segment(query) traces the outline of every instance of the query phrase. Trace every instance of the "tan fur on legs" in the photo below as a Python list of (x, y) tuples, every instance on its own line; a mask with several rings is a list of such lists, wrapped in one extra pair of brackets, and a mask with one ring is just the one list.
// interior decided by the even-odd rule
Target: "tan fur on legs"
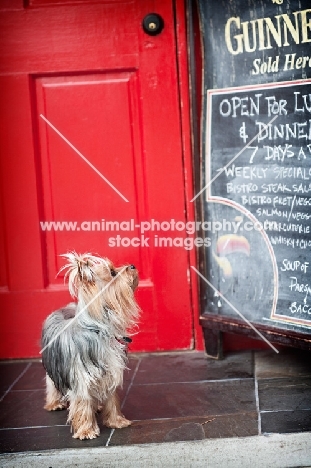
[(79, 438), (80, 440), (87, 439), (93, 439), (100, 435), (100, 431), (96, 419), (94, 406), (92, 400), (84, 400), (76, 398), (78, 399), (71, 400), (69, 409), (68, 422), (71, 422), (74, 432), (73, 438)]
[(66, 402), (60, 392), (55, 387), (53, 382), (47, 374), (46, 376), (46, 405), (45, 403), (44, 409), (48, 410), (49, 411), (61, 410), (66, 408), (67, 406)]
[(116, 392), (107, 398), (105, 403), (104, 410), (104, 419), (103, 421), (106, 426), (110, 428), (121, 428), (126, 427), (132, 424), (132, 422), (126, 419), (121, 412), (120, 406), (119, 399)]

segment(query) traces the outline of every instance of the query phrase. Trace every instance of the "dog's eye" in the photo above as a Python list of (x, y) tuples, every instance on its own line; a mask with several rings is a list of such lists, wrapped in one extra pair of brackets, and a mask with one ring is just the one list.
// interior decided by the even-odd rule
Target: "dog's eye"
[(111, 276), (114, 277), (117, 275), (116, 271), (112, 270), (111, 271)]

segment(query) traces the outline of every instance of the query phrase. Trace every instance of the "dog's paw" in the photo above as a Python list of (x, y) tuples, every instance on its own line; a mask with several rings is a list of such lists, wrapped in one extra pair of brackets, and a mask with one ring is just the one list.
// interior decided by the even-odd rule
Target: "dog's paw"
[(93, 427), (86, 429), (80, 429), (76, 432), (74, 433), (73, 438), (82, 440), (89, 439), (94, 439), (99, 436), (100, 432), (100, 430), (98, 426), (94, 427)]
[(127, 427), (132, 424), (132, 421), (128, 420), (123, 416), (118, 416), (115, 418), (109, 418), (105, 423), (106, 426), (110, 428), (115, 428), (117, 429)]
[(49, 411), (53, 411), (62, 410), (67, 408), (67, 404), (65, 403), (59, 402), (61, 401), (57, 401), (52, 403), (47, 403), (44, 407), (45, 410)]

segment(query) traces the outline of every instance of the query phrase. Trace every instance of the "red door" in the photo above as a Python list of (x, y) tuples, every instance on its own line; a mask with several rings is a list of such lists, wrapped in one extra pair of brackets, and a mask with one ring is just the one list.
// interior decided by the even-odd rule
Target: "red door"
[[(63, 263), (59, 255), (69, 250), (98, 253), (112, 259), (115, 264), (135, 263), (140, 272), (138, 300), (143, 311), (139, 333), (134, 340), (132, 350), (162, 350), (191, 348), (192, 339), (192, 311), (189, 279), (189, 252), (183, 246), (167, 247), (155, 246), (155, 236), (185, 238), (185, 231), (159, 231), (147, 231), (141, 246), (141, 222), (186, 221), (180, 106), (173, 2), (166, 0), (96, 0), (71, 1), (62, 0), (2, 0), (0, 4), (2, 38), (0, 87), (2, 96), (1, 113), (1, 195), (0, 214), (3, 225), (0, 241), (2, 263), (1, 274), (1, 357), (25, 357), (38, 355), (41, 324), (47, 314), (71, 300), (62, 277), (55, 277)], [(156, 11), (164, 19), (164, 29), (159, 35), (149, 36), (142, 30), (142, 20), (148, 13)], [(57, 224), (52, 230), (50, 222), (73, 224)]]

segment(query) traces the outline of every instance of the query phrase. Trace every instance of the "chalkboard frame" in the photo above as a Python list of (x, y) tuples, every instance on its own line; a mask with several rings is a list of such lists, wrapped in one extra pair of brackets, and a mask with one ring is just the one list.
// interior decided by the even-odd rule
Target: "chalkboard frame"
[[(213, 179), (211, 169), (212, 163), (212, 159), (210, 146), (212, 138), (212, 132), (210, 127), (213, 113), (212, 108), (212, 96), (227, 96), (227, 93), (234, 94), (250, 90), (254, 92), (284, 88), (292, 92), (300, 86), (311, 86), (311, 79), (294, 81), (263, 84), (224, 89), (207, 90), (207, 99), (206, 138), (209, 142), (206, 152), (207, 157), (206, 164), (206, 168), (209, 172), (209, 180)], [(300, 333), (294, 330), (285, 330), (281, 328), (276, 330), (282, 321), (294, 324), (298, 324), (302, 323), (310, 325), (310, 321), (296, 319), (291, 319), (285, 315), (277, 315), (276, 310), (277, 294), (275, 291), (271, 315), (271, 326), (262, 326), (256, 322), (256, 327), (258, 331), (263, 331), (263, 334), (270, 342), (272, 338), (276, 342), (306, 349), (311, 349), (311, 340), (306, 333)], [(223, 313), (221, 317), (210, 312), (204, 311), (201, 321), (201, 325), (205, 328), (213, 321), (213, 328), (217, 327), (219, 330), (224, 329), (241, 333), (245, 333), (248, 329), (248, 335), (254, 338), (258, 338), (254, 332), (248, 328), (245, 328), (245, 324), (242, 321), (231, 319)], [(206, 203), (216, 201), (219, 197), (211, 195), (212, 193), (210, 185), (206, 191)], [(273, 266), (275, 281), (275, 288), (278, 289), (278, 275), (276, 262), (274, 258)], [(208, 334), (204, 333), (206, 342), (208, 339)], [(211, 345), (206, 344), (207, 348)], [(226, 322), (227, 326), (223, 326)], [(218, 346), (220, 342), (218, 338)]]
[[(244, 321), (230, 317), (221, 316), (206, 312), (200, 315), (200, 323), (203, 328), (203, 332), (205, 344), (206, 353), (211, 357), (219, 359), (223, 357), (223, 338), (222, 333), (225, 332), (233, 334), (239, 334), (258, 340), (258, 336)], [(311, 336), (292, 331), (286, 331), (259, 324), (256, 324), (256, 328), (269, 342), (285, 346), (298, 348), (311, 351)]]
[[(218, 358), (222, 357), (222, 336), (223, 332), (245, 335), (252, 338), (258, 339), (258, 335), (243, 321), (239, 319), (213, 313), (211, 310), (206, 310), (206, 298), (204, 292), (206, 289), (206, 285), (202, 279), (200, 279), (200, 298), (201, 308), (200, 323), (203, 329), (206, 351), (208, 355)], [(197, 21), (200, 23), (201, 19), (198, 13), (199, 8), (198, 3), (190, 0), (188, 2), (189, 35), (190, 43), (189, 52), (191, 67), (192, 99), (193, 123), (194, 121), (193, 133), (194, 149), (201, 147), (200, 152), (202, 156), (202, 140), (199, 144), (203, 131), (197, 118), (197, 98), (196, 94), (198, 91), (197, 83), (201, 81), (197, 79), (198, 68), (193, 57), (198, 56), (197, 41), (193, 28), (193, 24)], [(271, 342), (283, 345), (302, 348), (302, 349), (311, 350), (311, 335), (292, 330), (278, 329), (275, 323), (272, 327), (256, 323), (256, 328)], [(194, 164), (196, 187), (199, 191), (202, 187), (202, 158), (195, 150), (194, 160)], [(199, 268), (202, 273), (205, 273), (206, 259), (206, 253), (198, 250)], [(204, 196), (196, 200), (197, 215), (198, 219), (204, 219), (203, 210)], [(203, 127), (204, 123), (202, 116), (201, 124)], [(202, 89), (204, 90), (204, 79)], [(204, 114), (203, 108), (202, 104), (202, 114)], [(204, 56), (201, 61), (204, 63)], [(268, 85), (273, 83), (267, 82)], [(203, 69), (202, 76), (204, 77)]]

